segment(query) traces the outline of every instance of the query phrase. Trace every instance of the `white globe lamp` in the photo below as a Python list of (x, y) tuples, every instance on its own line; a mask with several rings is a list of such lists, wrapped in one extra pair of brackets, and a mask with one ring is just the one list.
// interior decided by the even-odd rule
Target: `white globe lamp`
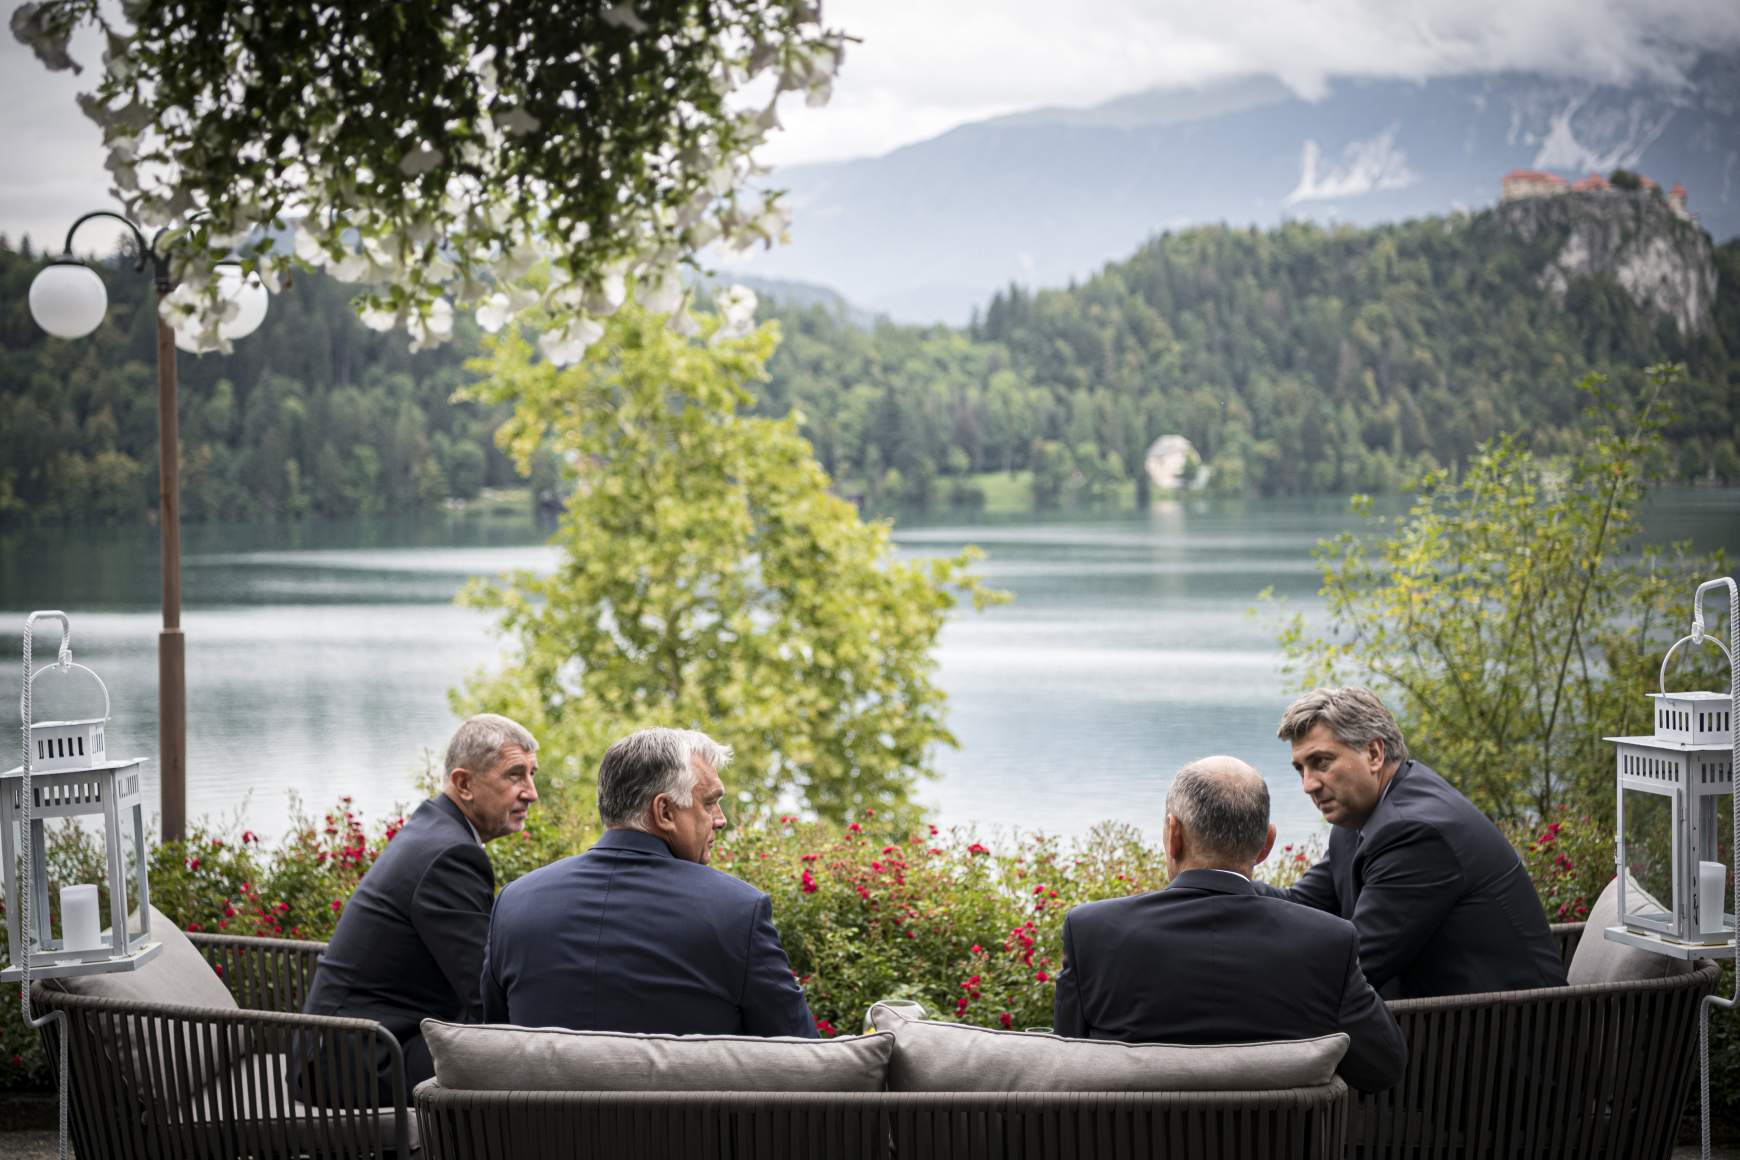
[[(232, 263), (218, 266), (218, 282), (220, 293), (226, 301), (234, 304), (236, 310), (231, 317), (219, 323), (218, 332), (223, 339), (234, 340), (247, 337), (257, 330), (267, 313), (269, 295), (257, 274), (244, 275), (240, 268)], [(197, 354), (208, 353), (198, 345), (195, 332), (177, 329), (174, 333), (177, 348), (188, 353)]]
[(267, 312), (269, 295), (257, 274), (244, 275), (239, 267), (226, 265), (219, 269), (220, 288), (226, 300), (234, 302), (238, 308), (234, 316), (219, 324), (219, 332), (222, 337), (232, 340), (246, 337), (259, 328)]
[(29, 290), (28, 301), (32, 317), (43, 330), (56, 337), (70, 339), (81, 338), (93, 332), (102, 323), (107, 307), (107, 292), (102, 280), (91, 268), (73, 259), (63, 258), (43, 268), (34, 279)]

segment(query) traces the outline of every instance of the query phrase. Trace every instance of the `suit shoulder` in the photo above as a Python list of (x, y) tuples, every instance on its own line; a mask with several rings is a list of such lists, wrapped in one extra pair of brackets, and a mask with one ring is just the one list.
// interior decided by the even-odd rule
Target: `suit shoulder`
[(1082, 903), (1070, 909), (1064, 920), (1078, 931), (1088, 927), (1095, 927), (1107, 923), (1116, 923), (1127, 920), (1131, 913), (1163, 893), (1157, 890), (1139, 894)]
[(1329, 939), (1345, 940), (1351, 942), (1357, 940), (1357, 930), (1351, 922), (1335, 914), (1309, 906), (1303, 906), (1284, 898), (1258, 894), (1252, 896), (1255, 904), (1263, 908), (1264, 921), (1307, 937), (1313, 936)]
[(709, 866), (679, 860), (678, 865), (684, 868), (683, 872), (696, 879), (697, 889), (707, 892), (714, 900), (727, 900), (741, 905), (752, 906), (770, 898), (765, 892), (736, 876)]

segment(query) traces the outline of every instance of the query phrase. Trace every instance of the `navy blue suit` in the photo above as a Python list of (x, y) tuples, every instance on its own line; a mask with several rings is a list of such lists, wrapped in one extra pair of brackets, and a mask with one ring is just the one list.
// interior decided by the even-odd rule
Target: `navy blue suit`
[[(378, 857), (343, 910), (334, 933), (318, 963), (303, 1009), (307, 1013), (378, 1020), (399, 1039), (405, 1054), (405, 1094), (434, 1071), (419, 1025), (426, 1016), (456, 1022), (476, 1022), (481, 1010), (477, 982), (494, 890), (492, 865), (459, 807), (442, 793), (420, 806)], [(376, 1058), (380, 1104), (391, 1103), (391, 1062), (383, 1047)]]
[(816, 1027), (771, 920), (770, 897), (733, 876), (676, 857), (659, 837), (629, 829), (610, 829), (588, 851), (535, 870), (505, 887), (492, 916), (482, 975), (484, 1022), (630, 1032), (817, 1037)]
[(1418, 761), (1403, 762), (1362, 830), (1333, 825), (1326, 855), (1287, 891), (1261, 884), (1258, 889), (1350, 920), (1360, 934), (1360, 962), (1369, 981), (1387, 998), (1414, 998), (1563, 986), (1567, 977), (1539, 898), (1515, 849), (1485, 815), (1443, 778)]
[(1310, 1038), (1345, 1031), (1351, 1043), (1338, 1069), (1347, 1083), (1364, 1091), (1386, 1090), (1401, 1078), (1407, 1051), (1397, 1024), (1360, 969), (1356, 929), (1346, 921), (1264, 896), (1239, 875), (1198, 868), (1180, 873), (1166, 890), (1079, 905), (1070, 911), (1063, 926), (1064, 966), (1055, 980), (1054, 1030), (1059, 1035), (1140, 1043), (1224, 1044)]

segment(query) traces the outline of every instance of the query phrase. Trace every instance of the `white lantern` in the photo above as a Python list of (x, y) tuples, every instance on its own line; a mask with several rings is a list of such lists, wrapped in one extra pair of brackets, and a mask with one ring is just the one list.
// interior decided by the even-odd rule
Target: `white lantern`
[[(108, 760), (105, 737), (110, 708), (107, 688), (91, 670), (71, 662), (70, 624), (62, 611), (32, 612), (24, 632), (25, 671), (30, 672), (33, 630), (37, 619), (59, 619), (63, 629), (58, 661), (30, 674), (20, 701), (25, 740), (25, 764), (0, 775), (0, 853), (7, 901), (7, 948), (12, 960), (0, 973), (0, 982), (35, 977), (63, 977), (134, 969), (154, 956), (161, 945), (151, 940), (148, 880), (141, 787), (141, 759)], [(109, 934), (102, 934), (96, 884), (68, 885), (61, 891), (62, 925), (57, 938), (51, 919), (46, 862), (46, 821), (57, 818), (101, 820), (104, 840)], [(49, 672), (87, 675), (103, 694), (103, 715), (36, 721), (32, 693), (38, 678)], [(19, 851), (28, 835), (28, 852), (19, 881)], [(130, 927), (130, 913), (136, 915), (137, 929)], [(22, 920), (28, 903), (29, 924)]]
[[(1661, 693), (1655, 694), (1654, 732), (1648, 736), (1605, 738), (1617, 747), (1617, 851), (1619, 926), (1606, 929), (1606, 938), (1677, 958), (1731, 957), (1735, 937), (1733, 811), (1736, 756), (1736, 699), (1733, 693), (1666, 691), (1666, 670), (1676, 650), (1684, 643), (1709, 641), (1730, 654), (1716, 637), (1705, 637), (1701, 603), (1705, 590), (1734, 583), (1726, 579), (1703, 584), (1697, 593), (1692, 634), (1672, 645), (1662, 663)], [(1740, 639), (1740, 625), (1730, 629)]]

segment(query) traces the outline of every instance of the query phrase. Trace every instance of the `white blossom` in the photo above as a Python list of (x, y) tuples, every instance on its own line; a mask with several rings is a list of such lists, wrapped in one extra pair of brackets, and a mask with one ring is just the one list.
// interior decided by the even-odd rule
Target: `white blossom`
[(493, 123), (507, 134), (513, 136), (520, 136), (538, 129), (541, 125), (541, 121), (522, 107), (515, 107), (508, 110), (496, 112), (492, 116)]
[(420, 146), (402, 157), (398, 164), (399, 170), (408, 177), (416, 177), (437, 167), (445, 160), (445, 155), (441, 150), (426, 146)]
[(587, 349), (604, 334), (603, 324), (589, 318), (577, 317), (564, 327), (543, 334), (538, 341), (540, 349), (551, 364), (558, 367), (565, 367), (579, 361), (584, 355)]
[(494, 334), (502, 330), (509, 320), (512, 314), (510, 301), (506, 293), (498, 292), (485, 299), (475, 312), (475, 317), (480, 327), (487, 333)]
[(383, 332), (393, 329), (399, 322), (402, 313), (382, 306), (368, 305), (361, 310), (359, 317), (363, 324), (370, 329)]
[(645, 272), (636, 282), (636, 300), (646, 310), (655, 314), (668, 314), (677, 310), (682, 304), (684, 297), (684, 288), (680, 279), (674, 271), (668, 268)]
[(70, 56), (67, 51), (70, 36), (66, 33), (56, 34), (48, 28), (42, 3), (25, 3), (15, 10), (11, 18), (10, 26), (15, 39), (32, 49), (39, 60), (51, 71), (71, 71), (79, 74), (83, 70)]
[(606, 10), (602, 18), (607, 23), (627, 29), (637, 34), (648, 32), (648, 26), (635, 12), (632, 0), (625, 0)]
[(413, 338), (409, 348), (413, 353), (445, 343), (451, 338), (454, 319), (454, 312), (451, 304), (446, 298), (437, 298), (431, 305), (427, 314), (412, 312), (407, 321), (407, 328)]
[(754, 328), (754, 315), (758, 302), (754, 292), (741, 284), (734, 284), (721, 293), (714, 301), (722, 322), (709, 341), (713, 345), (726, 340), (747, 336)]

